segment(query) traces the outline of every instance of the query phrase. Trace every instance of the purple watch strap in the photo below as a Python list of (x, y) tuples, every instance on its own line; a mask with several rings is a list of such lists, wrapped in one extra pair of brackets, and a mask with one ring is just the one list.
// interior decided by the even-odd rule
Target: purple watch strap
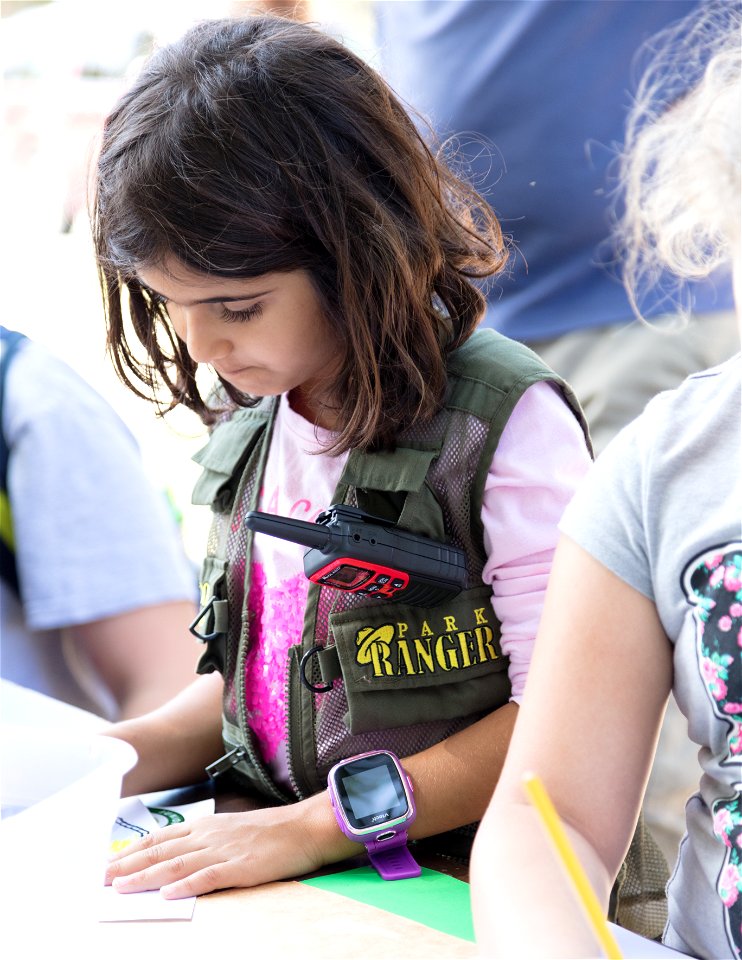
[(365, 845), (371, 862), (383, 879), (388, 880), (405, 879), (420, 876), (421, 868), (414, 859), (407, 845), (407, 831), (401, 831), (388, 839), (384, 840), (368, 840)]

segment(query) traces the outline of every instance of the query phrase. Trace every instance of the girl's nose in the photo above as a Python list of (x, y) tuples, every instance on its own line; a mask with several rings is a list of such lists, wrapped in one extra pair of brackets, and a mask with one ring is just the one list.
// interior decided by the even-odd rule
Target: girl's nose
[(190, 356), (196, 363), (211, 364), (224, 358), (231, 352), (232, 347), (229, 337), (225, 335), (225, 325), (209, 314), (209, 307), (197, 306), (189, 308), (182, 308), (182, 320), (185, 335), (184, 339)]

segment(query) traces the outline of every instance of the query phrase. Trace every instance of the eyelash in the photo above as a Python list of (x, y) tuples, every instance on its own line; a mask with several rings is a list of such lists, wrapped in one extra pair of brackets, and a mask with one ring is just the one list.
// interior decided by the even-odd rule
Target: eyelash
[[(222, 305), (221, 314), (221, 319), (229, 323), (233, 323), (246, 322), (259, 316), (262, 314), (263, 307), (261, 303), (257, 303), (241, 311), (231, 311)], [(159, 294), (149, 293), (152, 303), (162, 308), (167, 309), (167, 299)]]
[(262, 303), (257, 303), (243, 310), (237, 311), (231, 311), (222, 306), (221, 317), (226, 323), (233, 323), (246, 322), (259, 316), (262, 314), (263, 308)]

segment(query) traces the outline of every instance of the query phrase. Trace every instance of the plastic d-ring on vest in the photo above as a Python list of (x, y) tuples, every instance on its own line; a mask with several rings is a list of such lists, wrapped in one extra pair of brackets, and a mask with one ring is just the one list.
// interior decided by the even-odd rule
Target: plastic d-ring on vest
[[(189, 626), (189, 632), (198, 639), (204, 642), (215, 638), (225, 633), (227, 626), (227, 612), (228, 604), (226, 600), (222, 600), (212, 597), (205, 606), (201, 608)], [(202, 632), (198, 628), (202, 624), (208, 628), (212, 627), (208, 633)]]

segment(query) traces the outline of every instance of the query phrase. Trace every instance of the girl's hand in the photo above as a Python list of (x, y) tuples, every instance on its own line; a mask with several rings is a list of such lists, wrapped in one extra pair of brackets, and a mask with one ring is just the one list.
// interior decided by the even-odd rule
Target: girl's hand
[(215, 814), (189, 823), (175, 824), (154, 832), (113, 857), (106, 872), (105, 882), (121, 893), (158, 889), (165, 898), (174, 899), (204, 894), (223, 888), (247, 887), (309, 873), (328, 863), (359, 853), (360, 847), (346, 840), (335, 823), (327, 794), (320, 795), (290, 806), (246, 812)]

